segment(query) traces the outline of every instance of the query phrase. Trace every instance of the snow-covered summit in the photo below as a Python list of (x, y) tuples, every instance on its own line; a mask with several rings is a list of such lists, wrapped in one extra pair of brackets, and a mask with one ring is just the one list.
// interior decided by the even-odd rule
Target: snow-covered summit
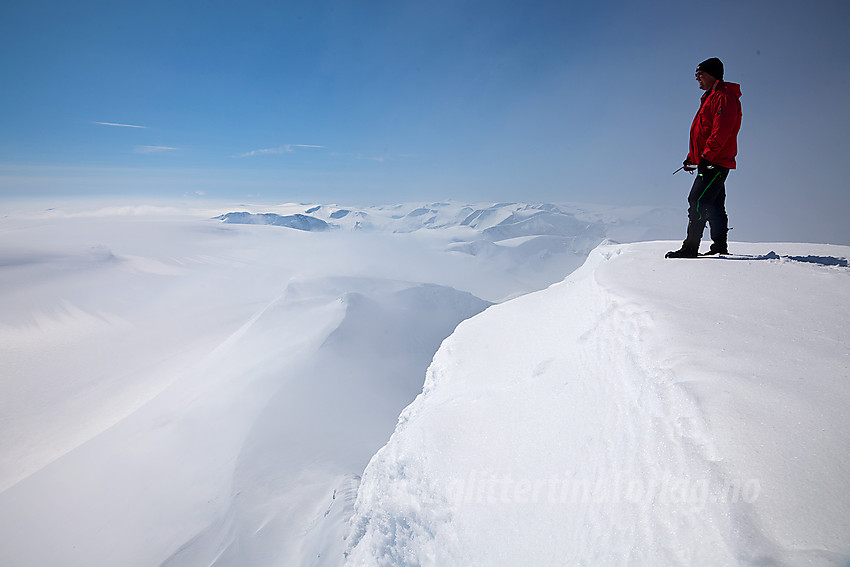
[(581, 269), (557, 285), (494, 307), (461, 324), (435, 355), (421, 395), (404, 411), (389, 443), (374, 457), (363, 475), (348, 539), (347, 565), (453, 565), (846, 565), (850, 555), (850, 493), (845, 489), (850, 470), (850, 324), (849, 247), (787, 244), (735, 244), (736, 258), (662, 259), (670, 243), (599, 246)]
[(213, 218), (216, 220), (220, 220), (225, 223), (240, 224), (255, 224), (281, 226), (306, 231), (325, 231), (330, 229), (331, 225), (320, 219), (307, 215), (301, 214), (285, 215), (279, 215), (275, 213), (263, 213), (257, 214), (246, 212), (231, 212)]

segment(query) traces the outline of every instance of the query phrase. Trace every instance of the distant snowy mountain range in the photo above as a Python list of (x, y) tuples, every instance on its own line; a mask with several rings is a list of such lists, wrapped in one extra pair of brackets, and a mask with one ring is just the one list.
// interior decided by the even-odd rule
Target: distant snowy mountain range
[(424, 204), (414, 203), (356, 208), (331, 205), (281, 205), (276, 208), (287, 212), (229, 212), (213, 218), (222, 222), (238, 224), (264, 224), (289, 227), (307, 231), (322, 231), (332, 229), (360, 230), (390, 232), (412, 232), (424, 229), (439, 229), (468, 228), (492, 242), (519, 237), (540, 236), (561, 236), (566, 237), (607, 235), (625, 240), (650, 239), (674, 225), (681, 230), (681, 212), (670, 209), (647, 207), (606, 207), (597, 205), (504, 203), (488, 204), (466, 204), (455, 202), (436, 202)]
[(408, 234), (426, 232), (451, 237), (445, 246), (446, 250), (512, 266), (507, 270), (541, 274), (539, 281), (550, 283), (559, 279), (550, 272), (553, 266), (577, 268), (593, 248), (605, 240), (621, 242), (670, 238), (682, 232), (684, 224), (683, 212), (672, 209), (648, 207), (608, 207), (596, 205), (565, 204), (490, 203), (468, 204), (456, 202), (428, 202), (358, 208), (333, 205), (281, 205), (273, 212), (232, 212), (214, 217), (224, 223), (274, 225), (308, 231), (336, 230), (375, 233)]

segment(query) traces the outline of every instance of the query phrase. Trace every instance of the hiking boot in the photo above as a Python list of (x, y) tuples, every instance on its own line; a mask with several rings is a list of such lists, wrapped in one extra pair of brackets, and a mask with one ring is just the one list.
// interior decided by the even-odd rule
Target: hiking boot
[(676, 251), (671, 251), (666, 253), (665, 258), (698, 258), (698, 250), (692, 248), (684, 247)]
[(706, 256), (715, 255), (729, 255), (728, 248), (725, 243), (719, 244), (717, 243), (713, 243), (710, 248), (710, 250), (702, 255)]

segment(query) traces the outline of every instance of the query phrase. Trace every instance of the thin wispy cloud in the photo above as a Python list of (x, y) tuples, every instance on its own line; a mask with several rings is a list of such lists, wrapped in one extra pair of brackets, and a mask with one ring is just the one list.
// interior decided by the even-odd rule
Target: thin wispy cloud
[(262, 155), (271, 155), (288, 153), (294, 151), (294, 148), (317, 148), (322, 149), (326, 147), (321, 145), (297, 144), (289, 144), (274, 148), (268, 148), (253, 150), (234, 156), (241, 158)]
[(374, 161), (382, 163), (391, 159), (391, 156), (386, 155), (374, 156), (369, 156), (361, 154), (357, 154), (355, 159), (361, 160)]
[(93, 124), (105, 126), (118, 127), (130, 128), (147, 129), (148, 127), (146, 126), (130, 124), (116, 123), (108, 122), (104, 122), (94, 121)]
[(134, 147), (134, 153), (143, 154), (148, 154), (161, 153), (178, 150), (178, 148), (174, 147), (162, 146), (138, 145)]
[(379, 163), (383, 163), (394, 160), (401, 159), (419, 159), (421, 155), (408, 153), (402, 154), (388, 154), (370, 155), (359, 153), (353, 155), (354, 159), (369, 161), (374, 161)]
[(287, 151), (283, 146), (278, 148), (269, 148), (253, 150), (240, 154), (236, 156), (241, 158), (254, 156), (258, 155), (279, 154), (285, 153)]

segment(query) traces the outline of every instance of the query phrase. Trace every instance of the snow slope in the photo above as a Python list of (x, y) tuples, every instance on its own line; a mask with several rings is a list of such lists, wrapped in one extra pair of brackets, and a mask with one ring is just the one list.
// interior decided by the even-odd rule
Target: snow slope
[[(240, 565), (279, 562), (296, 564), (331, 545), (341, 557), (343, 524), (351, 506), (344, 498), (371, 457), (389, 436), (401, 410), (420, 391), (424, 372), (439, 344), (460, 321), (484, 309), (490, 303), (446, 284), (449, 277), (471, 283), (479, 277), (453, 257), (417, 240), (364, 235), (312, 233), (273, 226), (237, 226), (185, 215), (116, 214), (5, 219), (0, 257), (0, 565)], [(393, 263), (382, 271), (374, 267), (375, 257)]]
[[(402, 409), (421, 391), (424, 374), (441, 341), (462, 321), (498, 301), (542, 288), (571, 272), (598, 241), (614, 233), (649, 231), (642, 219), (657, 217), (657, 209), (599, 210), (561, 205), (414, 203), (375, 207), (292, 204), (268, 206), (207, 203), (114, 204), (94, 202), (0, 204), (0, 565), (340, 565), (360, 473), (391, 434)], [(286, 226), (226, 223), (216, 216), (242, 210), (249, 221), (281, 219)], [(318, 222), (289, 223), (306, 215)], [(325, 226), (335, 227), (327, 231), (294, 230)]]
[(348, 536), (347, 565), (415, 566), (616, 565), (846, 565), (850, 559), (850, 328), (850, 247), (795, 244), (733, 244), (735, 252), (752, 255), (735, 259), (663, 260), (663, 253), (676, 244), (655, 242), (598, 247), (579, 271), (552, 287), (494, 307), (463, 323), (442, 345), (429, 368), (423, 392), (402, 414), (390, 442), (375, 455), (363, 475)]

